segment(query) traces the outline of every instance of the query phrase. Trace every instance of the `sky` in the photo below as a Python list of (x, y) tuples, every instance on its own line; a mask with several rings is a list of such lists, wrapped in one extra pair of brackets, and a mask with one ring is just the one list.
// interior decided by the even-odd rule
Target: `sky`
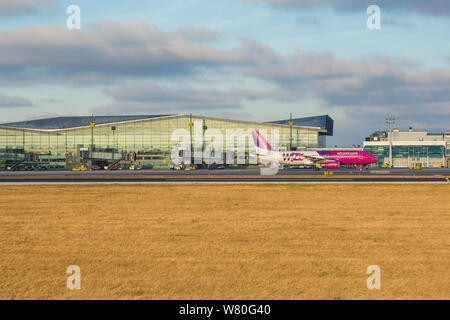
[[(406, 129), (410, 127), (436, 132), (450, 131), (450, 0), (373, 0), (214, 0), (115, 1), (97, 0), (0, 0), (0, 123), (60, 116), (158, 114), (191, 114), (254, 121), (269, 121), (285, 119), (292, 113), (294, 118), (328, 114), (335, 120), (334, 136), (327, 139), (328, 146), (357, 146), (374, 131), (386, 129), (385, 118), (396, 117), (395, 127)], [(374, 4), (380, 7), (381, 29), (369, 30), (367, 7)], [(65, 11), (73, 4), (80, 8), (80, 29), (69, 29), (66, 24), (71, 15)]]

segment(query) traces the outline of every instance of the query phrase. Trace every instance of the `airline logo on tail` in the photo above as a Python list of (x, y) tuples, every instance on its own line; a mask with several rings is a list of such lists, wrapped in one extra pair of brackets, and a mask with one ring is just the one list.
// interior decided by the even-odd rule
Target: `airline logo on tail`
[(272, 147), (271, 146), (261, 134), (257, 131), (252, 131), (252, 133), (254, 141), (255, 146), (258, 148), (269, 151), (272, 151)]

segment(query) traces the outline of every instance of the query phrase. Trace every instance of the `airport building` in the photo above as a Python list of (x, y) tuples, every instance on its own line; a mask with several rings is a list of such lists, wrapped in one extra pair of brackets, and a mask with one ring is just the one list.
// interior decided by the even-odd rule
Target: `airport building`
[[(144, 115), (142, 116), (109, 116), (87, 117), (61, 117), (10, 123), (0, 124), (0, 169), (16, 170), (26, 168), (36, 168), (47, 169), (52, 168), (71, 169), (82, 166), (92, 167), (101, 166), (110, 168), (127, 167), (134, 164), (148, 168), (169, 165), (172, 151), (177, 142), (172, 140), (174, 131), (178, 129), (185, 129), (191, 137), (200, 131), (200, 139), (204, 139), (205, 133), (208, 129), (218, 129), (225, 139), (228, 130), (242, 130), (247, 133), (245, 152), (248, 158), (249, 148), (253, 148), (251, 129), (267, 132), (267, 140), (271, 143), (271, 130), (279, 130), (279, 150), (293, 150), (309, 148), (325, 147), (327, 135), (333, 135), (333, 120), (328, 116), (323, 116), (266, 122), (241, 121), (207, 117), (184, 115)], [(235, 156), (239, 150), (228, 148), (229, 142), (223, 141), (224, 152)], [(201, 149), (205, 143), (201, 142)], [(198, 151), (194, 149), (193, 155)]]
[(380, 167), (390, 165), (390, 148), (392, 148), (392, 166), (400, 168), (414, 167), (417, 165), (424, 167), (436, 168), (441, 167), (450, 167), (450, 133), (429, 133), (426, 131), (418, 131), (411, 129), (404, 131), (397, 129), (392, 130), (392, 134), (388, 131), (379, 131), (366, 138), (363, 144), (364, 150), (370, 152), (379, 158), (379, 163), (372, 165)]
[(447, 132), (446, 134), (445, 132), (446, 149), (446, 154), (447, 168), (450, 168), (450, 132)]

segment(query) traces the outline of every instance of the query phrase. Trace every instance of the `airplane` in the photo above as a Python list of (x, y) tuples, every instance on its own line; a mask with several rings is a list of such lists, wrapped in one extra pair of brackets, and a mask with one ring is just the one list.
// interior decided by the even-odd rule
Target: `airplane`
[(365, 151), (342, 150), (324, 151), (287, 151), (285, 152), (273, 150), (271, 146), (261, 134), (257, 131), (252, 131), (252, 134), (255, 146), (261, 158), (267, 161), (282, 164), (297, 165), (314, 166), (317, 171), (322, 167), (326, 169), (337, 169), (342, 165), (356, 165), (361, 167), (370, 164), (378, 162), (378, 158)]

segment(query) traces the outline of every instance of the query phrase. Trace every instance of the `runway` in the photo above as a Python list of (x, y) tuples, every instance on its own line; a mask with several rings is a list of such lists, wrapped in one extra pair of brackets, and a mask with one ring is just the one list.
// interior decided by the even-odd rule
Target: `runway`
[[(189, 170), (176, 170), (158, 169), (133, 171), (129, 170), (121, 170), (107, 171), (103, 170), (93, 171), (0, 171), (0, 180), (4, 177), (51, 176), (115, 176), (119, 175), (134, 176), (150, 176), (154, 175), (177, 176), (228, 176), (232, 175), (247, 176), (260, 176), (261, 172), (260, 168), (254, 168), (250, 169), (235, 169), (209, 170), (205, 169), (188, 171)], [(443, 169), (434, 168), (418, 170), (411, 170), (402, 168), (388, 169), (373, 169), (360, 171), (359, 169), (340, 168), (335, 170), (326, 170), (316, 171), (312, 169), (281, 169), (277, 172), (277, 176), (292, 175), (300, 176), (305, 175), (312, 175), (323, 176), (325, 171), (332, 171), (334, 175), (376, 176), (390, 176), (394, 175), (417, 176), (450, 176), (450, 168), (441, 168)]]
[(450, 175), (450, 169), (425, 169), (421, 170), (395, 169), (380, 169), (364, 171), (352, 169), (345, 169), (333, 170), (333, 176), (325, 176), (323, 171), (316, 171), (308, 169), (299, 170), (289, 169), (280, 170), (276, 175), (268, 176), (262, 176), (259, 168), (253, 169), (196, 170), (188, 171), (151, 170), (133, 171), (126, 170), (108, 171), (17, 171), (13, 172), (7, 171), (0, 172), (0, 185), (31, 185), (54, 184), (122, 184), (201, 183), (217, 184), (222, 183), (272, 184), (289, 183), (387, 183), (393, 184), (412, 183), (448, 183)]
[(170, 183), (189, 183), (216, 184), (224, 183), (228, 184), (233, 183), (261, 184), (300, 183), (312, 183), (316, 184), (321, 183), (387, 183), (391, 184), (414, 183), (449, 183), (447, 178), (441, 177), (406, 177), (394, 178), (390, 177), (374, 178), (369, 177), (347, 178), (323, 178), (319, 177), (315, 178), (305, 177), (290, 178), (276, 177), (269, 178), (257, 177), (253, 178), (247, 177), (212, 177), (206, 178), (198, 177), (194, 178), (186, 177), (142, 177), (138, 178), (128, 177), (82, 177), (84, 178), (76, 177), (72, 178), (68, 177), (30, 177), (28, 178), (4, 178), (0, 179), (0, 185), (31, 185), (54, 184), (142, 184), (149, 183), (153, 184)]

